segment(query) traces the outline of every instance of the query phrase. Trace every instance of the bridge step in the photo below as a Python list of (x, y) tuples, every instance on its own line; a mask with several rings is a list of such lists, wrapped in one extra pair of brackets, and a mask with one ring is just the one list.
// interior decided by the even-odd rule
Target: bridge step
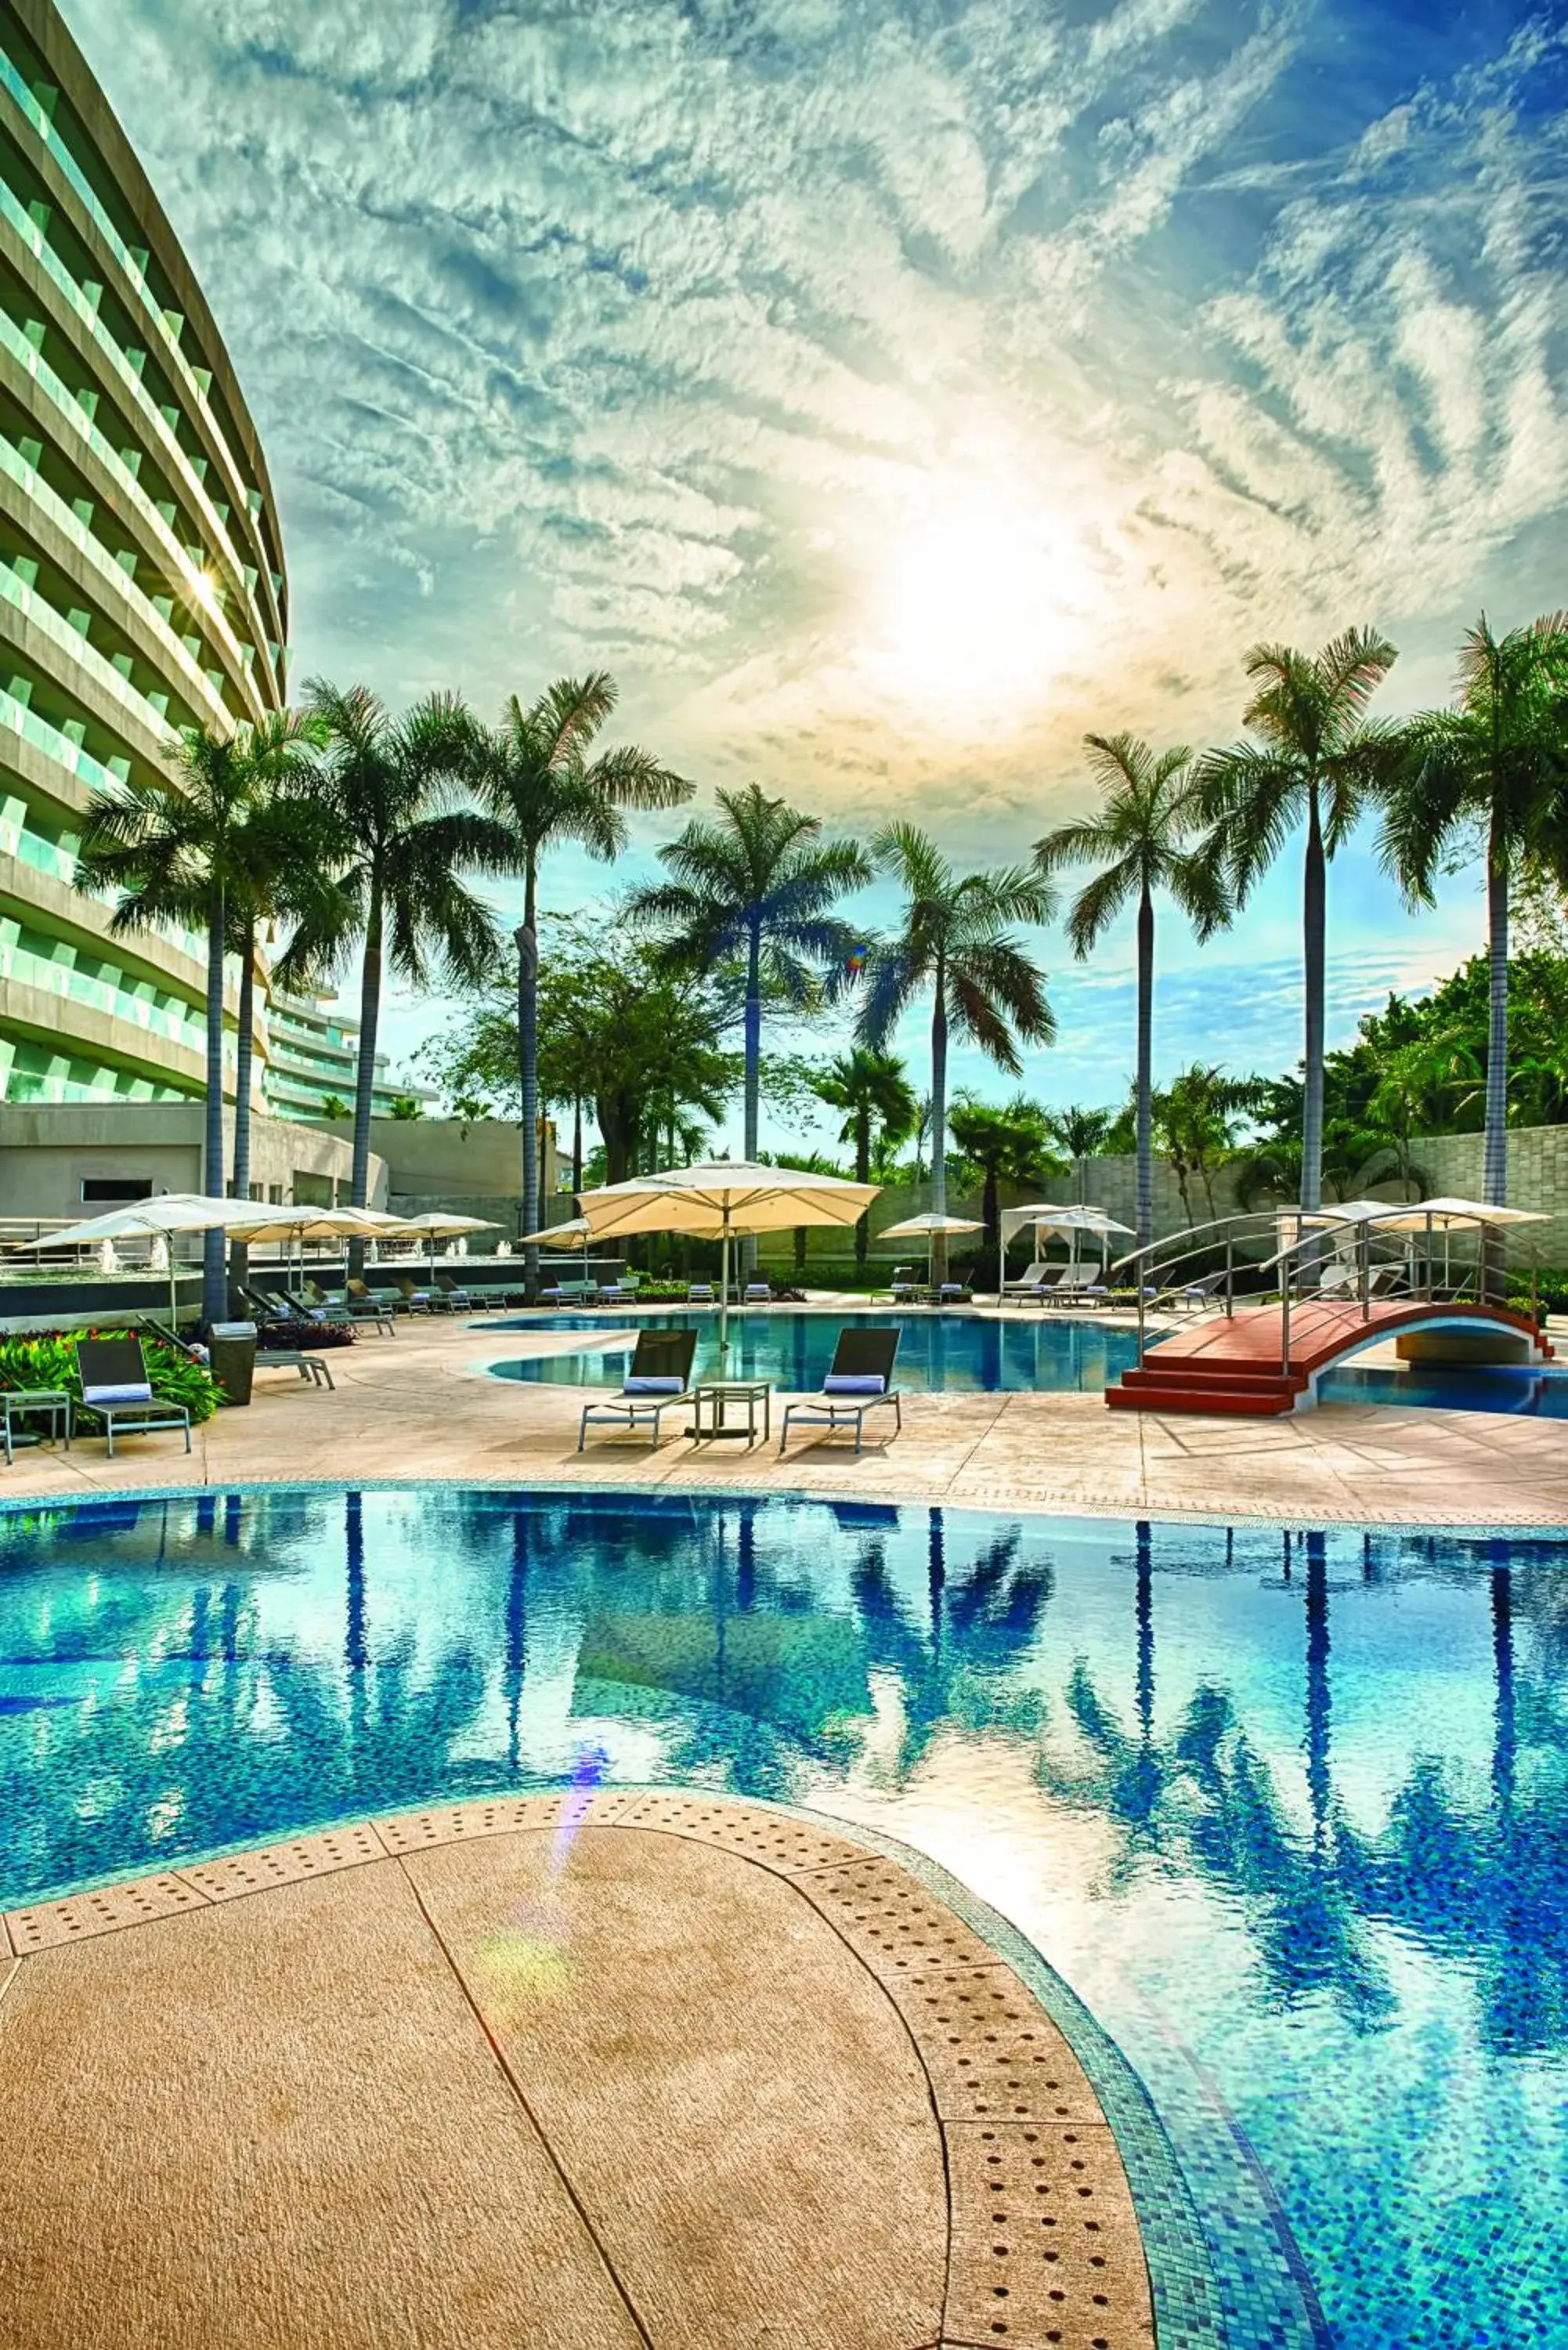
[(1268, 1417), (1291, 1413), (1304, 1383), (1295, 1384), (1277, 1376), (1272, 1381), (1191, 1383), (1170, 1376), (1134, 1388), (1126, 1379), (1106, 1391), (1106, 1402), (1111, 1409), (1236, 1417)]

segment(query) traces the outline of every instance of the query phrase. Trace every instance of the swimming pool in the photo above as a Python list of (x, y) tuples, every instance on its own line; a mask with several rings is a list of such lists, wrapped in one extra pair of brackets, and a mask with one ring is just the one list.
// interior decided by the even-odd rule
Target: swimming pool
[[(1137, 1333), (1088, 1320), (1041, 1315), (996, 1318), (929, 1311), (912, 1315), (880, 1312), (851, 1317), (901, 1330), (897, 1378), (904, 1388), (940, 1392), (1101, 1391), (1137, 1360)], [(815, 1392), (828, 1372), (837, 1336), (847, 1316), (821, 1313), (772, 1311), (731, 1316), (726, 1377), (769, 1380), (784, 1390)], [(634, 1339), (623, 1331), (618, 1342), (609, 1347), (491, 1364), (494, 1376), (527, 1381), (619, 1387)], [(714, 1312), (676, 1312), (639, 1315), (638, 1326), (696, 1329), (700, 1333), (695, 1378), (718, 1378), (718, 1322)], [(615, 1327), (611, 1311), (602, 1315), (558, 1315), (481, 1326), (529, 1332), (594, 1331), (602, 1336)]]
[(1395, 1405), (1568, 1419), (1568, 1372), (1529, 1366), (1492, 1366), (1448, 1368), (1424, 1365), (1417, 1367), (1350, 1367), (1325, 1374), (1318, 1388), (1319, 1401), (1368, 1405)]
[(1568, 2220), (1568, 1540), (1125, 1525), (742, 1495), (286, 1489), (0, 1512), (0, 1907), (91, 1879), (404, 1803), (597, 1774), (612, 1782), (704, 1783), (840, 1814), (924, 1848), (1015, 1920), (1085, 2001), (1146, 2081), (1205, 2220), (1237, 2348), (1563, 2350)]

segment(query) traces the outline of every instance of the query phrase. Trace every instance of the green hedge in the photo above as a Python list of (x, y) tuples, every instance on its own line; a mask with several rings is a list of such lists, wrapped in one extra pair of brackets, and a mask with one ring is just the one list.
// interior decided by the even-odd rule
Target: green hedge
[[(123, 1328), (105, 1327), (75, 1333), (53, 1332), (0, 1336), (0, 1387), (7, 1389), (54, 1388), (67, 1390), (81, 1403), (73, 1342), (78, 1337), (119, 1337), (134, 1335)], [(211, 1419), (223, 1397), (208, 1368), (154, 1337), (140, 1333), (143, 1355), (154, 1397), (187, 1408), (193, 1426)]]

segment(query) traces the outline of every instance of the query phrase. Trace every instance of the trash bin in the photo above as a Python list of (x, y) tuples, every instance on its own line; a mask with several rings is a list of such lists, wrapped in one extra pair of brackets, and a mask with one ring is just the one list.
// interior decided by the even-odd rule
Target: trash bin
[(257, 1350), (257, 1325), (253, 1321), (235, 1321), (213, 1324), (210, 1336), (210, 1369), (230, 1405), (248, 1405), (252, 1399), (254, 1363)]

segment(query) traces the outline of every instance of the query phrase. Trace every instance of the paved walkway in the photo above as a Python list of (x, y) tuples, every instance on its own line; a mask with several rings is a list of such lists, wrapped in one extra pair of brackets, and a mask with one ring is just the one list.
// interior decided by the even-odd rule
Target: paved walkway
[(597, 1439), (581, 1456), (575, 1451), (582, 1390), (493, 1379), (483, 1365), (503, 1357), (581, 1349), (584, 1333), (505, 1334), (479, 1322), (406, 1321), (394, 1339), (368, 1337), (330, 1358), (338, 1385), (332, 1396), (303, 1386), (293, 1372), (264, 1370), (252, 1409), (222, 1412), (196, 1435), (191, 1459), (170, 1439), (127, 1438), (109, 1464), (101, 1439), (83, 1435), (69, 1454), (48, 1448), (19, 1451), (14, 1468), (0, 1471), (0, 1498), (81, 1494), (102, 1488), (364, 1477), (746, 1487), (924, 1503), (1126, 1515), (1270, 1516), (1294, 1522), (1568, 1523), (1568, 1428), (1552, 1420), (1410, 1409), (1327, 1406), (1282, 1419), (1247, 1423), (1161, 1413), (1112, 1414), (1097, 1394), (909, 1394), (901, 1439), (877, 1434), (857, 1459), (846, 1439), (794, 1438), (784, 1461), (773, 1447), (692, 1445), (670, 1420), (657, 1452), (641, 1437)]
[(696, 1794), (597, 1796), (574, 1818), (570, 1796), (509, 1799), (377, 1821), (20, 1913), (0, 1924), (0, 2061), (14, 2121), (0, 2169), (0, 2331), (11, 2350), (763, 2350), (1148, 2349), (1153, 2340), (1147, 2269), (1119, 2154), (1088, 2082), (1055, 2025), (995, 1951), (895, 1862), (796, 1818)]

